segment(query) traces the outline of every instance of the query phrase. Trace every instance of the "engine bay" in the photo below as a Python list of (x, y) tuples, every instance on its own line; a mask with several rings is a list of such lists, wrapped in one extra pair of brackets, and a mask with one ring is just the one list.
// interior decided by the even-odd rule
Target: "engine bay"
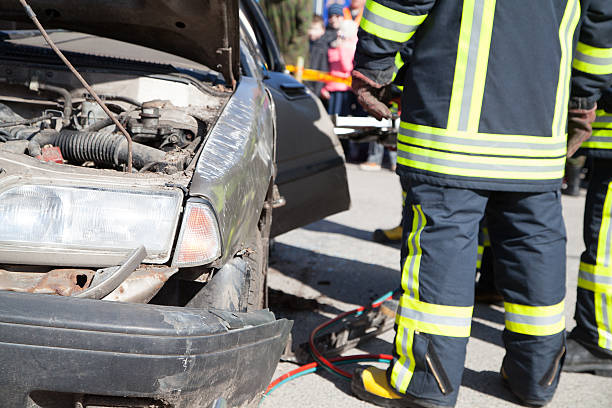
[[(0, 64), (0, 153), (5, 152), (28, 155), (42, 161), (68, 165), (124, 171), (128, 158), (128, 141), (99, 105), (75, 80), (66, 69), (41, 65), (28, 66), (8, 61)], [(123, 73), (103, 69), (81, 68), (81, 72), (115, 116), (130, 134), (133, 142), (133, 172), (173, 174), (186, 170), (230, 93), (206, 87), (193, 78), (160, 74), (136, 75), (130, 71)]]

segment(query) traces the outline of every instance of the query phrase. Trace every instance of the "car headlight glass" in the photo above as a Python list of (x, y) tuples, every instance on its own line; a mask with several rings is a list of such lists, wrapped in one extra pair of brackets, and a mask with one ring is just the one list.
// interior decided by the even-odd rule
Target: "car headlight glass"
[(148, 253), (147, 262), (162, 263), (169, 259), (182, 201), (182, 194), (177, 191), (138, 191), (83, 187), (31, 185), (19, 185), (8, 189), (0, 193), (0, 245), (7, 246), (69, 248), (96, 250), (115, 251), (124, 253), (140, 245), (144, 245)]
[(217, 259), (221, 254), (221, 242), (217, 220), (215, 215), (211, 207), (206, 201), (197, 198), (188, 200), (186, 205), (181, 228), (173, 261), (173, 266), (183, 267), (205, 265)]

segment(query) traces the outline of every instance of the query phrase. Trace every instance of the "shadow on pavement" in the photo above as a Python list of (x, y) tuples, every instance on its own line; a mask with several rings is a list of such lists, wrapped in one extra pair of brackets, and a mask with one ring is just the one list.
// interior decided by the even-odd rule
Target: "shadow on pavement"
[(498, 372), (485, 370), (481, 371), (476, 371), (465, 367), (463, 374), (462, 385), (475, 391), (488, 395), (513, 403), (518, 404), (519, 402), (517, 398), (504, 386), (500, 375)]
[[(280, 243), (276, 243), (270, 257), (270, 265), (284, 275), (295, 279), (316, 290), (325, 296), (342, 302), (359, 305), (367, 304), (387, 292), (395, 289), (400, 283), (400, 272), (390, 268), (340, 257), (331, 256), (298, 247)], [(288, 291), (287, 287), (278, 289)]]
[[(325, 219), (315, 222), (302, 228), (310, 231), (332, 233), (340, 234), (363, 240), (370, 242), (373, 242), (372, 237), (373, 231), (370, 231), (359, 229), (342, 224), (331, 221)], [(386, 245), (397, 248), (400, 248), (400, 243), (387, 243)]]
[(489, 321), (490, 322), (499, 324), (504, 325), (505, 323), (504, 313), (498, 310), (494, 309), (489, 306), (485, 304), (476, 304), (474, 308), (474, 314), (473, 312), (474, 317)]

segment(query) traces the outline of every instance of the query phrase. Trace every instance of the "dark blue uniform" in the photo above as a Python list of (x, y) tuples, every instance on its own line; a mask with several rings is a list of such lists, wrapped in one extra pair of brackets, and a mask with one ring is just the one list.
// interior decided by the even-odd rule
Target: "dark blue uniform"
[[(414, 41), (413, 53), (403, 79), (401, 126), (398, 137), (398, 172), (407, 195), (404, 212), (404, 232), (401, 263), (403, 292), (398, 313), (393, 365), (388, 368), (388, 380), (397, 392), (436, 405), (454, 405), (460, 385), (472, 314), (479, 224), (487, 207), (487, 222), (495, 262), (496, 280), (505, 300), (506, 326), (503, 334), (506, 353), (501, 369), (513, 392), (527, 403), (542, 405), (551, 399), (557, 385), (565, 348), (565, 234), (559, 192), (565, 164), (568, 107), (570, 92), (584, 104), (599, 99), (599, 88), (612, 78), (612, 0), (368, 0), (362, 19), (354, 68), (381, 85), (391, 80), (394, 56), (410, 38)], [(577, 78), (572, 89), (569, 84), (572, 71)]]

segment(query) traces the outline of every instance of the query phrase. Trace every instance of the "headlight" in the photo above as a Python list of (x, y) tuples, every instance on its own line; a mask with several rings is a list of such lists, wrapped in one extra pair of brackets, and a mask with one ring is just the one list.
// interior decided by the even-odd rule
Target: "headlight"
[(213, 261), (221, 255), (221, 243), (217, 221), (214, 213), (210, 205), (202, 200), (197, 199), (193, 199), (187, 202), (177, 245), (173, 260), (173, 266), (182, 267), (204, 265)]
[[(117, 264), (129, 251), (140, 245), (144, 245), (148, 254), (146, 262), (163, 263), (169, 259), (182, 202), (182, 194), (177, 191), (132, 191), (85, 187), (29, 185), (18, 185), (0, 193), (0, 262), (12, 262), (60, 265), (100, 266)], [(38, 254), (34, 260), (29, 254)]]

